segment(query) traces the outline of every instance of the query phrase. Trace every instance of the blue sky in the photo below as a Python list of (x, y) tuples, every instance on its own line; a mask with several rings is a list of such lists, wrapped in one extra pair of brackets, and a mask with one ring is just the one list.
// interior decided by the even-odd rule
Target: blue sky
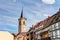
[(11, 33), (18, 33), (18, 19), (20, 16), (22, 8), (23, 7), (24, 18), (25, 16), (27, 19), (27, 32), (31, 26), (36, 24), (38, 22), (42, 20), (43, 20), (49, 16), (53, 15), (54, 14), (58, 11), (59, 11), (60, 5), (60, 0), (0, 0), (0, 30), (3, 31), (5, 30), (10, 32)]

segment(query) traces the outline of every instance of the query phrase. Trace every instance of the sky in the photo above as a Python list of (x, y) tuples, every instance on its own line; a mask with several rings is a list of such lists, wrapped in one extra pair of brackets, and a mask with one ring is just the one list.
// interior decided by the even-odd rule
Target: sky
[(57, 12), (59, 11), (60, 5), (60, 0), (0, 0), (0, 31), (9, 31), (11, 33), (18, 33), (18, 20), (20, 17), (20, 15), (23, 7), (23, 14), (26, 19), (27, 17), (27, 22), (26, 25), (27, 23), (26, 30), (27, 32), (33, 24), (34, 26), (36, 23), (41, 21), (45, 19), (49, 16), (51, 16)]

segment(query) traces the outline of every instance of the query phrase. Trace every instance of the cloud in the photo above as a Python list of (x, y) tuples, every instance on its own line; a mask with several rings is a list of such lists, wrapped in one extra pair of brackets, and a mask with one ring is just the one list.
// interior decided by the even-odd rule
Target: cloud
[(43, 0), (41, 1), (47, 4), (54, 4), (55, 2), (55, 0)]

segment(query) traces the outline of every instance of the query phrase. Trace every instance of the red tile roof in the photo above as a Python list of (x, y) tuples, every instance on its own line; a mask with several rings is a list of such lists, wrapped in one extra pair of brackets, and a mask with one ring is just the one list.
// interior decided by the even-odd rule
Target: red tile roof
[(16, 34), (11, 34), (15, 37), (18, 35)]

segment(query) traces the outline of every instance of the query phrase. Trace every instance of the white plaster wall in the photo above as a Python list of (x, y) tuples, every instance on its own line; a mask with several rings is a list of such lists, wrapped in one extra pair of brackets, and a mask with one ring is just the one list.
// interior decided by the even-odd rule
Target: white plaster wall
[(6, 31), (0, 31), (0, 40), (14, 40), (14, 38), (12, 34)]

